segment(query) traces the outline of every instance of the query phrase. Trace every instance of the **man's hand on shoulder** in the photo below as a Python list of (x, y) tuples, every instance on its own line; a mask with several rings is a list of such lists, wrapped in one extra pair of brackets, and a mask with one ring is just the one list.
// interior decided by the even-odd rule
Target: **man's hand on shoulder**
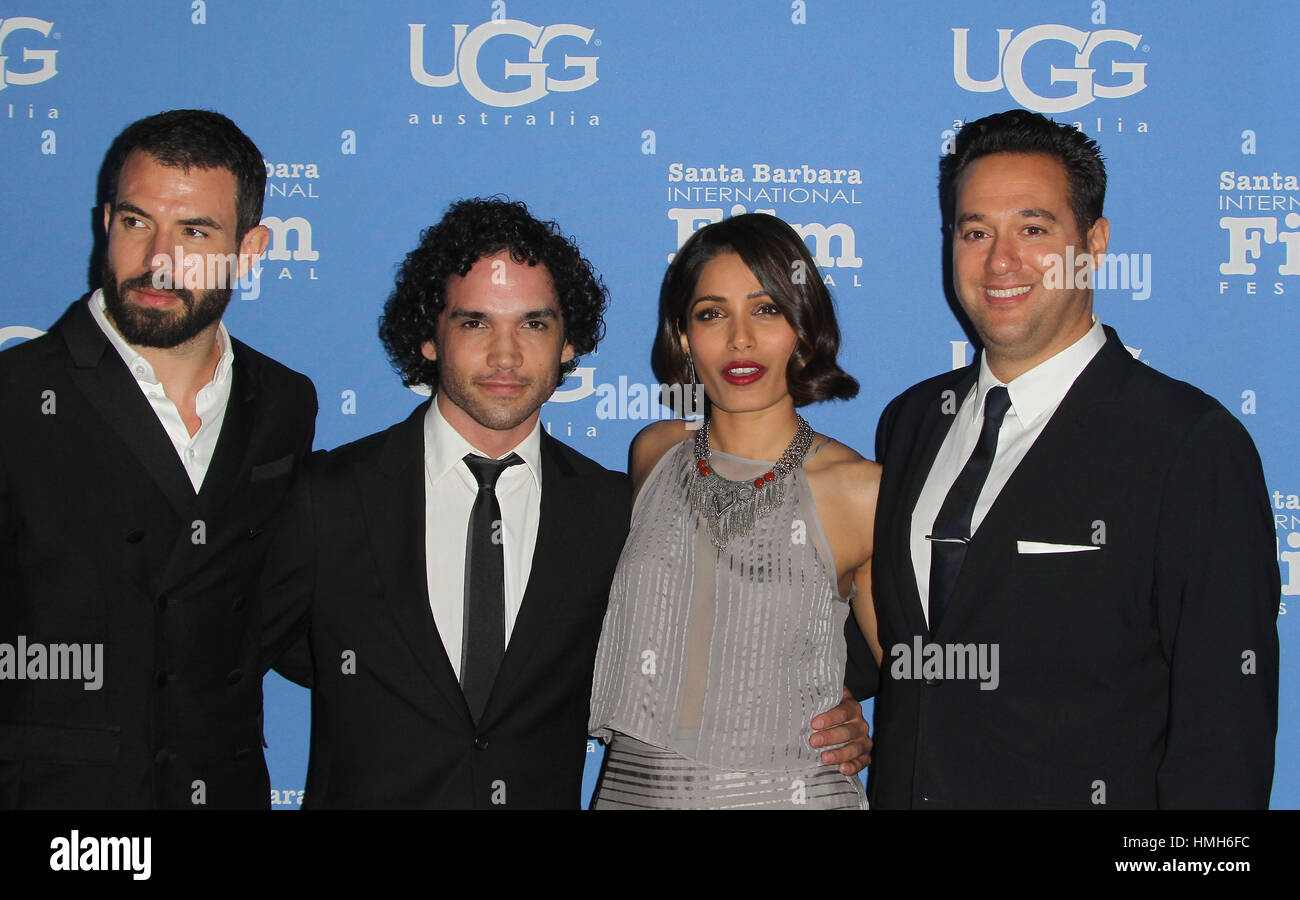
[(842, 702), (835, 707), (813, 718), (811, 724), (814, 731), (809, 742), (813, 748), (844, 745), (821, 753), (821, 762), (825, 765), (837, 765), (842, 774), (853, 776), (870, 764), (872, 744), (869, 725), (863, 718), (860, 705), (845, 687)]

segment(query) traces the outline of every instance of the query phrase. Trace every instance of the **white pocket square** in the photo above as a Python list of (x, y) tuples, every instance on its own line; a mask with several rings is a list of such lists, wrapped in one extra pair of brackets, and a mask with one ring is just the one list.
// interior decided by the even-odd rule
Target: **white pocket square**
[(1099, 550), (1101, 546), (1092, 544), (1086, 545), (1060, 544), (1045, 542), (1017, 540), (1017, 551), (1021, 554), (1043, 554), (1070, 553)]

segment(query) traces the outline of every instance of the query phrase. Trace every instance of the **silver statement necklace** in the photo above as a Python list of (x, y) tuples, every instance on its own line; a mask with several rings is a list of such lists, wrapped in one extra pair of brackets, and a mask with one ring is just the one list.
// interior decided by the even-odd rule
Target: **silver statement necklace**
[(692, 480), (689, 495), (692, 508), (707, 521), (712, 543), (721, 550), (735, 537), (748, 535), (752, 531), (757, 519), (779, 508), (784, 500), (784, 476), (800, 466), (812, 443), (813, 430), (804, 418), (796, 414), (798, 425), (793, 439), (772, 469), (750, 481), (731, 481), (717, 474), (709, 464), (709, 424), (707, 420), (694, 436), (694, 453), (698, 476)]

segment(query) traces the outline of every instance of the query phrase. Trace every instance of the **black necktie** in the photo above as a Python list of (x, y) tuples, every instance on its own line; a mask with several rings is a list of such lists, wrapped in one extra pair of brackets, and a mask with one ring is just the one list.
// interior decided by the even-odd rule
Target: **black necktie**
[(462, 459), (480, 486), (470, 515), (466, 544), (465, 579), (461, 664), (461, 686), (474, 720), (478, 721), (488, 700), (505, 649), (504, 558), (502, 544), (504, 528), (499, 503), (495, 493), (496, 482), (504, 468), (523, 463), (514, 453), (503, 459), (495, 460), (471, 454)]
[(931, 635), (936, 633), (960, 572), (971, 533), (971, 523), (976, 502), (989, 473), (997, 447), (1001, 423), (1011, 404), (1007, 387), (999, 385), (990, 389), (985, 396), (983, 426), (974, 450), (949, 491), (936, 518), (931, 534), (931, 563), (929, 589), (929, 623)]

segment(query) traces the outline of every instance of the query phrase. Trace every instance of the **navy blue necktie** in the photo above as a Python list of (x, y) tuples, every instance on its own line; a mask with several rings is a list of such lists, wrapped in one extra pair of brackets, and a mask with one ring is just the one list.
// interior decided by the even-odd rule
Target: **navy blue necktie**
[(524, 462), (514, 453), (503, 459), (495, 460), (473, 454), (464, 457), (463, 461), (480, 486), (469, 519), (466, 544), (462, 646), (460, 674), (461, 686), (474, 721), (478, 722), (486, 705), (504, 654), (505, 636), (503, 526), (501, 510), (495, 491), (496, 483), (503, 469)]
[(997, 447), (1001, 423), (1011, 404), (1007, 388), (999, 385), (990, 389), (985, 396), (983, 425), (976, 446), (947, 495), (936, 518), (931, 534), (931, 563), (929, 589), (929, 623), (931, 635), (936, 633), (951, 596), (965, 557), (967, 545), (971, 537), (971, 524), (975, 505), (989, 473)]

